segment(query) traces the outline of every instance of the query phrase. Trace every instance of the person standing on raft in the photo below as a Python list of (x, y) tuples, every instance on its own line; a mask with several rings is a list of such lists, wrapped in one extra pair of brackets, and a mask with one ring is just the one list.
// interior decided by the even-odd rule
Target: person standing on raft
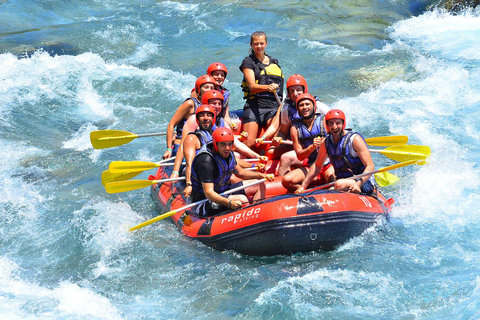
[(316, 177), (322, 168), (325, 161), (328, 156), (335, 170), (336, 181), (334, 188), (346, 190), (350, 192), (372, 194), (376, 189), (373, 175), (366, 176), (356, 179), (348, 178), (355, 175), (373, 171), (375, 168), (372, 158), (364, 139), (359, 133), (346, 129), (346, 120), (345, 115), (341, 110), (333, 109), (326, 114), (325, 119), (328, 134), (325, 140), (319, 146), (318, 156), (315, 162), (311, 167), (301, 185), (295, 192), (300, 193), (304, 191), (315, 176)]
[(226, 210), (235, 210), (241, 208), (244, 203), (248, 203), (248, 197), (252, 195), (254, 200), (264, 198), (265, 196), (265, 184), (251, 186), (234, 194), (229, 195), (227, 198), (219, 194), (233, 188), (238, 187), (251, 181), (245, 181), (230, 185), (230, 179), (233, 174), (243, 179), (260, 179), (265, 178), (270, 181), (273, 181), (275, 175), (245, 170), (238, 165), (232, 150), (234, 139), (234, 134), (229, 128), (222, 127), (216, 129), (212, 135), (212, 142), (206, 145), (195, 157), (192, 164), (191, 178), (193, 190), (192, 193), (192, 202), (196, 202), (206, 198), (210, 200), (199, 205), (194, 209), (197, 214), (205, 216), (210, 216)]
[(262, 31), (256, 31), (251, 35), (250, 46), (250, 55), (244, 58), (239, 68), (244, 75), (242, 86), (245, 102), (242, 122), (244, 131), (248, 134), (247, 139), (243, 142), (249, 147), (253, 147), (258, 134), (261, 129), (266, 129), (271, 123), (279, 107), (275, 92), (281, 102), (283, 95), (284, 76), (277, 59), (271, 56), (267, 55), (265, 51), (268, 43), (266, 34)]

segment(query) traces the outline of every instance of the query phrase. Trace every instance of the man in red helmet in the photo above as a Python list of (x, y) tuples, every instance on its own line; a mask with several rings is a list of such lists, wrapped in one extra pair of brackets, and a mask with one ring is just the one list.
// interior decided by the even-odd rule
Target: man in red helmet
[(295, 193), (300, 193), (304, 191), (323, 166), (324, 162), (328, 156), (335, 170), (336, 181), (334, 188), (339, 189), (347, 190), (351, 192), (371, 194), (375, 191), (375, 183), (372, 175), (356, 179), (348, 178), (355, 175), (373, 171), (375, 168), (372, 158), (364, 139), (359, 133), (345, 129), (346, 125), (346, 120), (345, 115), (341, 110), (333, 109), (326, 114), (325, 119), (328, 134), (325, 140), (319, 146), (318, 157), (300, 186)]
[(230, 180), (233, 174), (242, 179), (257, 179), (266, 178), (270, 181), (274, 180), (274, 175), (258, 172), (248, 171), (240, 167), (237, 163), (232, 150), (234, 139), (233, 132), (227, 128), (223, 127), (215, 130), (212, 135), (212, 142), (206, 145), (195, 157), (192, 164), (191, 180), (193, 189), (192, 194), (192, 201), (195, 202), (207, 198), (209, 201), (196, 207), (195, 211), (199, 214), (209, 216), (227, 210), (235, 210), (241, 208), (243, 203), (248, 203), (248, 196), (253, 196), (254, 200), (265, 197), (265, 188), (264, 184), (251, 186), (234, 194), (230, 195), (226, 198), (220, 194), (232, 188), (240, 186), (250, 181), (241, 182), (231, 185)]
[[(314, 163), (317, 157), (318, 152), (318, 148), (323, 141), (326, 135), (324, 123), (324, 118), (321, 114), (317, 114), (315, 104), (316, 100), (311, 94), (305, 93), (298, 96), (296, 102), (297, 112), (301, 120), (295, 120), (290, 130), (290, 135), (292, 139), (294, 151), (298, 160), (304, 162), (304, 166), (295, 169), (286, 174), (282, 180), (282, 185), (287, 189), (292, 192), (297, 190), (309, 170), (308, 166)], [(321, 172), (321, 174), (313, 178), (321, 183), (334, 179), (332, 166), (327, 163)]]

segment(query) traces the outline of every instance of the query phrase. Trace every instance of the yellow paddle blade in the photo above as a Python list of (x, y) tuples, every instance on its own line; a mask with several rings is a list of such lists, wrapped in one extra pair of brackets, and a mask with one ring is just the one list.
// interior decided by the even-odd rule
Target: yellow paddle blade
[(403, 135), (398, 135), (400, 136), (395, 136), (375, 137), (369, 138), (365, 139), (365, 140), (368, 145), (375, 146), (389, 146), (402, 145), (406, 145), (408, 141), (408, 137)]
[(109, 182), (121, 181), (128, 180), (142, 173), (142, 171), (137, 171), (122, 173), (113, 173), (109, 170), (105, 170), (104, 172), (103, 170), (101, 177), (102, 185), (104, 186)]
[(155, 184), (159, 182), (156, 180), (131, 180), (129, 181), (119, 181), (106, 183), (105, 188), (107, 193), (117, 193), (135, 190), (138, 189), (147, 187)]
[(431, 153), (431, 149), (427, 146), (413, 145), (405, 145), (403, 146), (392, 146), (378, 152), (393, 160), (401, 162), (409, 160), (425, 160), (418, 163), (420, 166), (426, 163), (425, 161)]
[(144, 227), (153, 223), (164, 219), (176, 214), (179, 211), (177, 210), (173, 210), (168, 212), (151, 219), (144, 222), (140, 224), (129, 229), (129, 231), (133, 231)]
[(111, 130), (107, 129), (107, 130), (92, 131), (90, 134), (90, 138), (92, 145), (95, 149), (101, 149), (113, 147), (118, 146), (129, 143), (129, 142), (138, 137), (138, 135), (126, 131), (116, 130)]
[(384, 172), (374, 174), (375, 180), (379, 186), (384, 187), (397, 183), (400, 179), (399, 177), (386, 171)]
[(143, 171), (151, 169), (158, 167), (162, 166), (161, 165), (157, 163), (141, 161), (112, 161), (109, 166), (109, 170), (113, 173), (125, 173), (133, 171)]

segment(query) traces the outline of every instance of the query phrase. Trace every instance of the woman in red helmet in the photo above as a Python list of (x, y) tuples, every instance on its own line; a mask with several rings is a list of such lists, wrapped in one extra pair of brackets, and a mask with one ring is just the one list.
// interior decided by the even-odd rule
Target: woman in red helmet
[(166, 139), (167, 145), (167, 149), (163, 155), (163, 159), (171, 158), (177, 151), (181, 141), (183, 127), (188, 118), (195, 113), (196, 109), (200, 105), (201, 97), (204, 93), (210, 90), (213, 90), (216, 82), (210, 75), (203, 75), (196, 80), (195, 86), (195, 90), (199, 98), (191, 97), (187, 98), (178, 108), (167, 126), (167, 134)]
[(266, 34), (262, 31), (257, 31), (252, 34), (250, 40), (250, 55), (245, 58), (239, 68), (242, 72), (244, 76), (242, 83), (242, 88), (244, 92), (244, 97), (245, 101), (242, 123), (243, 123), (243, 131), (247, 132), (248, 136), (245, 142), (247, 146), (251, 147), (255, 145), (255, 139), (262, 128), (267, 128), (271, 123), (277, 111), (279, 104), (277, 97), (282, 101), (284, 79), (282, 71), (276, 59), (265, 52), (268, 43)]
[[(243, 204), (249, 203), (247, 196), (253, 195), (253, 199), (259, 199), (265, 197), (265, 188), (264, 184), (251, 186), (235, 194), (229, 195), (227, 198), (219, 194), (243, 184), (243, 182), (231, 185), (230, 180), (233, 174), (243, 179), (257, 179), (266, 178), (270, 181), (274, 180), (274, 175), (244, 170), (238, 165), (232, 150), (234, 141), (234, 134), (230, 129), (223, 127), (215, 130), (212, 135), (212, 142), (206, 145), (204, 149), (195, 156), (192, 164), (191, 177), (193, 190), (192, 193), (192, 201), (195, 202), (206, 198), (210, 200), (196, 207), (195, 210), (198, 214), (208, 216), (227, 210), (235, 210), (241, 208)], [(246, 184), (250, 181), (244, 181)]]
[[(229, 111), (229, 103), (230, 91), (223, 86), (223, 85), (228, 73), (227, 67), (222, 63), (218, 62), (214, 62), (208, 66), (206, 73), (212, 77), (216, 81), (215, 86), (215, 90), (219, 91), (223, 96), (223, 108), (221, 116), (224, 120), (227, 125), (234, 130), (238, 127), (234, 124), (230, 118)], [(192, 90), (192, 97), (196, 97), (196, 95)]]
[(325, 140), (320, 144), (317, 158), (301, 185), (296, 191), (296, 193), (303, 192), (314, 177), (318, 174), (328, 156), (335, 170), (336, 181), (334, 188), (351, 191), (349, 192), (372, 194), (376, 189), (373, 175), (362, 177), (354, 180), (350, 178), (355, 175), (373, 171), (375, 168), (372, 158), (364, 139), (359, 133), (345, 129), (346, 125), (346, 121), (345, 114), (340, 110), (334, 109), (329, 111), (325, 117), (326, 127), (328, 134)]

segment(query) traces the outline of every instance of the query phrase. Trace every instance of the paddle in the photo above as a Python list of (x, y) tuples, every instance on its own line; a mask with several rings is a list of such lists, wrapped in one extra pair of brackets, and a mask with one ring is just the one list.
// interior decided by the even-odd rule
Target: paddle
[(399, 177), (389, 172), (380, 172), (382, 173), (378, 173), (374, 174), (375, 180), (378, 185), (382, 187), (385, 187), (397, 183), (400, 179)]
[[(406, 161), (389, 166), (376, 170), (356, 175), (348, 178), (352, 179), (355, 179), (374, 174), (388, 171), (407, 166), (421, 162), (421, 160), (408, 160), (410, 161)], [(302, 193), (309, 192), (310, 192), (321, 189), (328, 188), (334, 185), (335, 181), (322, 185), (309, 189), (303, 191)]]
[[(141, 228), (151, 224), (174, 215), (179, 212), (195, 206), (205, 202), (209, 201), (208, 199), (204, 199), (199, 201), (198, 201), (177, 209), (168, 212), (146, 221), (140, 224), (129, 229), (131, 231), (133, 231)], [(231, 189), (221, 194), (223, 196), (230, 194), (235, 192), (263, 182), (267, 180), (264, 177), (263, 179), (257, 180), (251, 183)]]
[(136, 134), (125, 131), (117, 130), (112, 130), (108, 129), (106, 130), (92, 131), (90, 134), (90, 138), (92, 146), (96, 149), (101, 149), (114, 147), (129, 143), (136, 138), (156, 136), (162, 136), (167, 134), (165, 133)]
[(174, 181), (180, 181), (185, 180), (185, 177), (178, 177), (176, 178), (170, 178), (159, 180), (137, 180), (121, 181), (109, 182), (105, 184), (105, 188), (107, 193), (119, 193), (134, 190), (151, 186), (155, 184)]
[(142, 173), (144, 171), (134, 171), (123, 173), (113, 173), (109, 170), (106, 170), (102, 172), (101, 177), (101, 181), (103, 186), (110, 182), (121, 181), (129, 180), (130, 179)]
[(378, 137), (366, 138), (365, 140), (368, 145), (375, 146), (389, 146), (402, 145), (406, 145), (408, 141), (408, 137), (403, 135), (398, 135), (400, 136), (392, 136)]
[(114, 161), (109, 164), (109, 169), (111, 173), (125, 173), (133, 171), (143, 171), (159, 167), (173, 166), (175, 163), (163, 163), (157, 162), (157, 163), (141, 161)]
[[(372, 153), (379, 153), (389, 158), (400, 162), (410, 160), (424, 160), (431, 154), (431, 150), (428, 146), (414, 145), (402, 145), (400, 146), (392, 146), (385, 149), (380, 150), (368, 149)], [(425, 160), (418, 164), (422, 165), (425, 164)]]
[[(369, 138), (365, 139), (365, 140), (368, 145), (375, 146), (397, 146), (406, 145), (408, 141), (408, 137), (406, 136), (388, 136), (384, 137), (377, 137)], [(288, 144), (290, 145), (294, 142), (287, 140), (281, 140), (280, 144)], [(273, 142), (271, 141), (263, 141), (260, 143), (265, 144), (270, 144)]]

